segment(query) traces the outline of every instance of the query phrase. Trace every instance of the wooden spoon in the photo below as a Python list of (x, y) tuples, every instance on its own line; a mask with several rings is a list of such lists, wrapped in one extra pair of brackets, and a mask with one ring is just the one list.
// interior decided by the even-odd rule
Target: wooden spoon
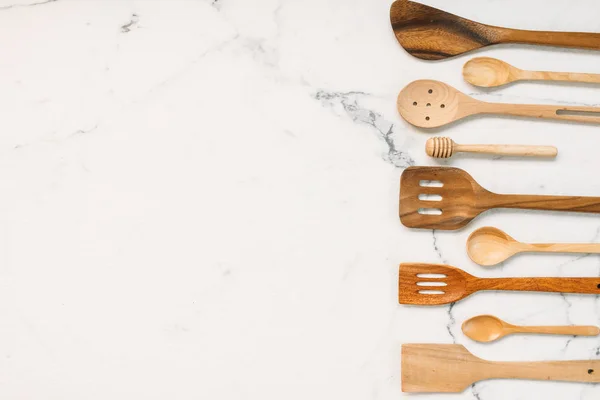
[(406, 0), (397, 0), (392, 5), (390, 11), (390, 20), (397, 40), (408, 53), (418, 58), (429, 60), (437, 60), (452, 57), (476, 49), (495, 44), (506, 43), (518, 43), (592, 49), (596, 50), (600, 49), (600, 34), (594, 33), (550, 32), (519, 30), (487, 25), (472, 21), (426, 5)]
[(600, 253), (600, 243), (578, 244), (536, 244), (522, 243), (516, 240), (504, 232), (494, 227), (483, 227), (471, 233), (467, 241), (467, 252), (472, 261), (482, 266), (493, 266), (506, 260), (517, 253), (526, 252), (578, 253)]
[(497, 59), (486, 57), (479, 57), (471, 60), (466, 63), (463, 68), (463, 76), (466, 81), (476, 86), (485, 87), (495, 87), (521, 80), (535, 80), (580, 82), (587, 83), (600, 83), (600, 74), (576, 73), (553, 72), (539, 71), (528, 71), (519, 69), (503, 61)]
[(475, 382), (490, 379), (523, 379), (549, 381), (548, 380), (578, 382), (600, 382), (600, 360), (515, 362), (501, 361), (488, 361), (475, 356), (467, 350), (464, 346), (456, 344), (403, 344), (401, 362), (402, 392), (453, 393), (462, 392)]
[(600, 107), (538, 105), (524, 104), (490, 103), (477, 100), (442, 82), (431, 80), (417, 80), (407, 85), (399, 94), (397, 100), (397, 108), (402, 117), (408, 122), (415, 126), (425, 128), (436, 128), (453, 122), (468, 116), (478, 114), (499, 114), (573, 121), (600, 123)]
[(462, 324), (462, 330), (465, 335), (473, 340), (480, 342), (492, 342), (510, 334), (519, 333), (551, 334), (562, 335), (589, 336), (596, 336), (600, 333), (600, 329), (595, 326), (519, 326), (510, 324), (492, 315), (480, 315), (469, 319)]

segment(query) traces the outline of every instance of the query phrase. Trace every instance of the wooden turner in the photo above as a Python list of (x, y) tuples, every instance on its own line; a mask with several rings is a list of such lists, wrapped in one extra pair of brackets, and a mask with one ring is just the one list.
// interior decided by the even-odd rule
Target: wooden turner
[(423, 305), (442, 305), (458, 301), (478, 291), (488, 290), (501, 291), (524, 291), (570, 293), (600, 295), (600, 278), (547, 278), (543, 277), (527, 278), (481, 278), (473, 276), (460, 269), (446, 265), (418, 263), (402, 263), (399, 268), (399, 289), (398, 296), (400, 304)]
[(551, 32), (520, 30), (487, 25), (466, 19), (426, 5), (406, 0), (397, 0), (392, 5), (390, 11), (390, 21), (397, 40), (408, 53), (418, 58), (426, 60), (438, 60), (448, 58), (491, 45), (503, 43), (518, 43), (592, 49), (596, 50), (600, 49), (600, 33)]
[(595, 383), (600, 382), (600, 360), (561, 361), (513, 362), (499, 362), (489, 361), (476, 357), (463, 346), (458, 344), (403, 344), (402, 349), (401, 371), (403, 392), (415, 392), (430, 393), (434, 392), (455, 393), (462, 392), (475, 382), (490, 379), (519, 379)]
[(482, 114), (495, 114), (552, 119), (570, 121), (594, 123), (600, 123), (600, 107), (517, 104), (483, 102), (473, 98), (442, 82), (431, 80), (417, 80), (407, 85), (399, 94), (397, 100), (397, 109), (401, 116), (412, 125), (423, 128), (435, 128), (446, 125), (471, 115)]
[(403, 225), (413, 228), (450, 230), (458, 229), (466, 225), (477, 216), (483, 212), (494, 208), (505, 208), (600, 213), (600, 197), (562, 196), (506, 194), (497, 194), (489, 191), (482, 187), (466, 172), (458, 168), (448, 167), (409, 167), (401, 174), (399, 210), (400, 218)]

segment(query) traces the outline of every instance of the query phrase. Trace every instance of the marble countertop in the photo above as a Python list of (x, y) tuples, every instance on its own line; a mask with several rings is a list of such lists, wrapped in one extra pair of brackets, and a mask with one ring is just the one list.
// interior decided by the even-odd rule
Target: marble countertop
[[(428, 134), (405, 123), (394, 108), (398, 91), (413, 79), (439, 79), (481, 100), (524, 103), (600, 105), (600, 88), (592, 85), (521, 83), (497, 90), (478, 90), (463, 82), (460, 68), (472, 55), (430, 64), (411, 57), (397, 44), (389, 24), (389, 0), (206, 0), (186, 1), (0, 0), (0, 399), (274, 399), (339, 398), (355, 400), (410, 397), (400, 392), (400, 345), (409, 342), (460, 343), (480, 357), (496, 360), (598, 359), (600, 338), (513, 336), (487, 346), (470, 341), (459, 330), (463, 320), (487, 312), (516, 324), (600, 324), (600, 302), (593, 296), (546, 294), (480, 293), (449, 307), (401, 307), (396, 300), (398, 263), (413, 261), (451, 264), (479, 276), (599, 276), (600, 258), (594, 255), (521, 255), (491, 270), (474, 265), (465, 254), (465, 240), (474, 229), (491, 224), (526, 242), (600, 242), (600, 219), (596, 216), (517, 211), (489, 211), (458, 232), (414, 231), (401, 226), (397, 215), (399, 176), (410, 165), (453, 165), (464, 169), (489, 190), (510, 193), (600, 195), (600, 128), (591, 125), (495, 117), (476, 117), (436, 132), (462, 143), (550, 144), (560, 148), (556, 161), (459, 157), (435, 163), (423, 153)], [(531, 29), (600, 31), (598, 1), (429, 0), (425, 3), (489, 24)], [(457, 395), (422, 395), (423, 399), (598, 399), (599, 385), (517, 381), (484, 381)], [(600, 72), (600, 52), (501, 45), (475, 54), (500, 58), (523, 69)]]

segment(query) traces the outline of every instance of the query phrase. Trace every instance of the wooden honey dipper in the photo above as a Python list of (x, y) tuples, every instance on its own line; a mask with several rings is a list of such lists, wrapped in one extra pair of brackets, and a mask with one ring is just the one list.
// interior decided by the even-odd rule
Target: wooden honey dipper
[(558, 153), (557, 147), (552, 146), (520, 145), (484, 145), (476, 144), (468, 145), (458, 144), (448, 137), (435, 137), (427, 140), (425, 150), (428, 155), (435, 158), (449, 158), (456, 152), (464, 152), (514, 156), (553, 157), (555, 157)]

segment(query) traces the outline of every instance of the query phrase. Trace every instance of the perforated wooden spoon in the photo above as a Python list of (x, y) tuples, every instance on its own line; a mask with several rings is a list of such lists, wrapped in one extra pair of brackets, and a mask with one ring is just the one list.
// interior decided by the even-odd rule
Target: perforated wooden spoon
[(473, 276), (460, 269), (446, 265), (418, 263), (402, 263), (399, 268), (399, 291), (398, 296), (400, 304), (427, 305), (441, 305), (458, 301), (478, 291), (524, 291), (592, 294), (596, 295), (600, 294), (600, 278), (548, 278), (544, 277), (518, 278), (481, 278)]
[(600, 83), (600, 74), (576, 73), (533, 71), (522, 70), (498, 59), (486, 57), (478, 57), (467, 62), (463, 67), (463, 76), (466, 81), (476, 86), (485, 87), (495, 87), (521, 80), (554, 81), (583, 82), (581, 83)]
[(405, 226), (413, 228), (450, 230), (458, 229), (466, 225), (477, 216), (487, 210), (494, 208), (507, 208), (600, 213), (600, 197), (499, 194), (491, 192), (482, 187), (466, 172), (460, 169), (451, 167), (409, 167), (401, 174), (399, 208), (400, 220)]
[(399, 94), (397, 100), (397, 108), (402, 117), (408, 122), (415, 126), (425, 128), (436, 128), (456, 121), (471, 115), (482, 114), (498, 114), (551, 119), (595, 123), (600, 123), (600, 108), (595, 107), (518, 104), (494, 103), (479, 101), (442, 82), (431, 80), (417, 80), (406, 86)]
[(464, 346), (456, 344), (403, 344), (401, 362), (402, 392), (441, 393), (460, 393), (476, 382), (489, 379), (524, 379), (549, 381), (590, 382), (600, 382), (600, 360), (562, 361), (512, 362), (503, 361), (499, 362), (485, 360), (477, 357), (470, 353)]
[(600, 329), (595, 326), (520, 326), (511, 324), (504, 321), (497, 317), (490, 315), (479, 315), (466, 320), (462, 325), (462, 330), (465, 335), (473, 340), (480, 342), (490, 342), (498, 340), (507, 335), (518, 333), (547, 334), (583, 336), (596, 336), (600, 333)]
[(471, 233), (467, 241), (467, 252), (472, 261), (483, 266), (493, 266), (506, 260), (516, 254), (524, 252), (541, 252), (564, 253), (600, 253), (600, 243), (574, 244), (575, 243), (551, 244), (538, 244), (522, 243), (516, 240), (506, 233), (494, 227), (483, 227)]
[(390, 11), (390, 19), (393, 30), (398, 41), (407, 52), (415, 57), (427, 60), (437, 60), (447, 58), (490, 45), (504, 43), (519, 43), (591, 49), (600, 50), (600, 34), (594, 33), (553, 32), (533, 31), (512, 29), (482, 24), (452, 14), (426, 5), (406, 0), (397, 0), (392, 5)]

